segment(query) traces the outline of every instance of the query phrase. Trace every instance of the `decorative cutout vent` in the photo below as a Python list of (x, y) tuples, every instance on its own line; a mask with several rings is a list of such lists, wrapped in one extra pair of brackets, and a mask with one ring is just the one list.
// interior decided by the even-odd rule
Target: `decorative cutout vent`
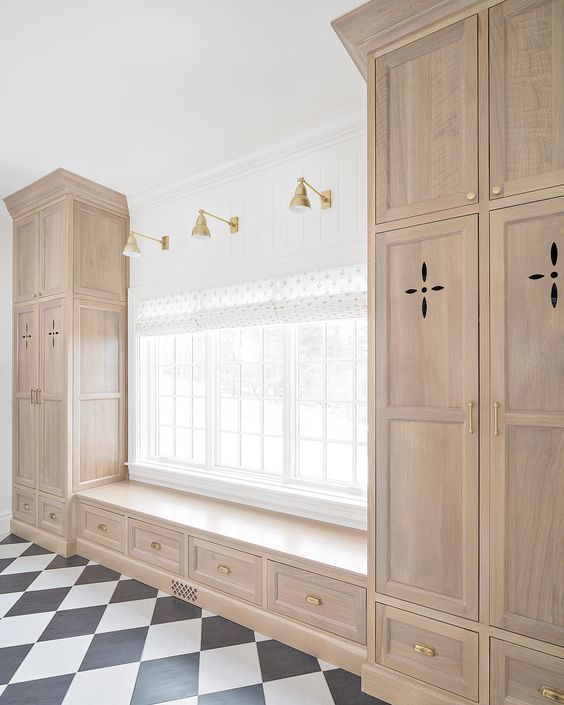
[(197, 602), (198, 595), (197, 588), (193, 586), (178, 580), (172, 578), (171, 585), (173, 595), (182, 600), (194, 603)]

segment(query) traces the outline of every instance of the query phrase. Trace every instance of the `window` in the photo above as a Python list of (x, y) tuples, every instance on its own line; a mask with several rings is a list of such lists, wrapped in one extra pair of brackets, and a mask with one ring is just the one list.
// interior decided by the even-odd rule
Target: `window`
[(149, 462), (226, 478), (240, 478), (264, 485), (296, 488), (315, 494), (364, 495), (366, 486), (367, 448), (366, 376), (367, 338), (365, 317), (321, 322), (234, 328), (191, 334), (142, 337), (142, 415), (147, 433), (142, 435), (141, 456)]

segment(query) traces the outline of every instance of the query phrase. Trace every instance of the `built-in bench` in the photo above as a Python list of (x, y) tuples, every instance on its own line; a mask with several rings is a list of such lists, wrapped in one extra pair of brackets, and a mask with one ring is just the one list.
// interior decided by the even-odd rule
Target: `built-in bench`
[(165, 591), (358, 674), (366, 656), (366, 574), (367, 552), (365, 532), (130, 481), (122, 481), (79, 492), (76, 496), (77, 552)]

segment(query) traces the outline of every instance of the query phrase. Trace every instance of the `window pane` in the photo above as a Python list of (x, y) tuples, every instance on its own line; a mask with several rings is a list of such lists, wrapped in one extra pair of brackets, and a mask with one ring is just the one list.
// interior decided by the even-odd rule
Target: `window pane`
[(356, 396), (358, 400), (365, 400), (367, 397), (367, 365), (366, 361), (357, 363), (356, 368)]
[(343, 404), (329, 403), (327, 406), (327, 439), (334, 440), (353, 441), (353, 404)]
[(189, 395), (191, 392), (191, 382), (192, 372), (191, 367), (187, 366), (180, 366), (176, 368), (176, 395)]
[(265, 434), (282, 436), (283, 431), (283, 407), (281, 401), (264, 400), (264, 432)]
[(353, 449), (351, 445), (334, 443), (327, 443), (327, 479), (334, 482), (353, 483)]
[(356, 449), (356, 483), (363, 486), (367, 486), (367, 446), (359, 445)]
[(240, 354), (242, 362), (260, 362), (262, 355), (262, 332), (260, 328), (248, 328), (241, 330)]
[(222, 365), (220, 373), (220, 385), (221, 395), (234, 397), (239, 395), (239, 365)]
[(173, 367), (160, 367), (158, 380), (159, 384), (159, 394), (167, 394), (171, 395), (173, 392)]
[(284, 329), (279, 327), (266, 327), (264, 330), (264, 358), (265, 362), (278, 362), (283, 360), (284, 350)]
[(192, 372), (192, 386), (193, 384), (192, 392), (194, 396), (201, 396), (205, 395), (206, 391), (206, 384), (205, 365), (193, 365)]
[(235, 467), (239, 466), (239, 438), (237, 434), (233, 433), (228, 433), (222, 432), (220, 438), (220, 462), (224, 465)]
[(239, 401), (236, 399), (222, 399), (220, 403), (221, 423), (221, 430), (226, 431), (238, 431), (238, 411)]
[(354, 321), (334, 321), (327, 323), (327, 358), (334, 359), (352, 359), (354, 355), (355, 325)]
[(179, 397), (176, 400), (176, 425), (182, 427), (187, 427), (191, 426), (191, 399), (188, 397), (185, 398)]
[(283, 397), (283, 370), (282, 365), (276, 364), (264, 364), (264, 397)]
[(191, 459), (191, 431), (188, 429), (176, 429), (176, 457), (184, 459)]
[(318, 403), (301, 403), (299, 406), (299, 435), (312, 438), (322, 438), (324, 425), (324, 404)]
[(366, 443), (368, 430), (367, 425), (367, 409), (366, 404), (356, 404), (356, 411), (357, 421), (356, 438), (357, 442), (362, 443)]
[(258, 364), (241, 364), (241, 395), (246, 396), (260, 396), (262, 389), (262, 366)]
[(327, 399), (343, 401), (348, 400), (353, 398), (353, 367), (352, 363), (338, 362), (327, 363)]
[(300, 359), (307, 360), (316, 360), (324, 357), (324, 324), (307, 324), (298, 326), (298, 355)]
[(323, 476), (323, 443), (319, 441), (300, 440), (299, 445), (299, 476), (306, 479), (322, 480)]
[(193, 440), (192, 455), (195, 462), (204, 463), (206, 459), (205, 438), (205, 431), (195, 430), (193, 433)]
[(324, 365), (321, 363), (299, 363), (299, 388), (298, 392), (301, 399), (309, 399), (320, 400), (324, 398)]
[(169, 365), (173, 364), (174, 344), (174, 336), (160, 336), (158, 342), (158, 359), (160, 365)]
[(228, 329), (220, 331), (220, 357), (222, 362), (236, 362), (239, 358), (239, 331), (235, 329)]
[(357, 358), (362, 359), (367, 358), (367, 318), (356, 320), (356, 354)]
[(173, 429), (170, 427), (159, 427), (159, 452), (160, 456), (165, 457), (171, 457), (174, 455), (173, 440)]
[(193, 349), (193, 363), (198, 364), (206, 364), (206, 341), (205, 334), (201, 333), (192, 335)]
[(205, 398), (193, 398), (193, 415), (192, 422), (194, 428), (205, 428), (206, 415), (205, 402)]
[(183, 365), (190, 364), (192, 360), (192, 335), (178, 335), (176, 338), (176, 364), (181, 364)]
[(241, 464), (243, 468), (254, 470), (259, 470), (261, 466), (261, 447), (260, 436), (254, 435), (242, 434), (241, 439)]
[(261, 433), (261, 400), (253, 400), (243, 399), (241, 402), (241, 429), (243, 432), (254, 433)]
[(159, 423), (167, 425), (172, 425), (173, 421), (173, 397), (159, 397)]
[(271, 474), (281, 475), (283, 470), (283, 450), (282, 439), (280, 438), (264, 437), (264, 471)]

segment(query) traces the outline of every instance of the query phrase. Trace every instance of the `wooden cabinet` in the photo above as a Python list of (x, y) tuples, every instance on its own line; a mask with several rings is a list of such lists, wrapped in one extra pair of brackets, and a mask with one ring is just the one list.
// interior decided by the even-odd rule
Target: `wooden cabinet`
[(490, 191), (492, 199), (564, 184), (564, 2), (560, 0), (508, 0), (491, 8), (489, 16), (490, 28), (490, 77), (491, 123)]
[(36, 487), (37, 479), (37, 458), (38, 454), (37, 441), (37, 413), (38, 365), (38, 346), (39, 332), (37, 308), (35, 305), (17, 306), (14, 311), (14, 380), (13, 453), (14, 480), (24, 487)]
[(478, 195), (477, 138), (477, 20), (474, 16), (377, 58), (375, 62), (375, 139), (376, 221), (385, 222), (473, 203)]
[(377, 416), (377, 518), (376, 571), (378, 592), (458, 615), (477, 619), (478, 457), (477, 413), (478, 387), (477, 351), (478, 331), (477, 218), (473, 216), (387, 232), (378, 238), (377, 262), (378, 350), (379, 354)]
[(14, 224), (13, 253), (13, 303), (34, 300), (39, 289), (39, 214), (34, 214), (20, 220)]
[(492, 622), (498, 626), (543, 640), (564, 645), (564, 515), (562, 511), (564, 496), (564, 293), (564, 198), (499, 210), (491, 216), (492, 401), (499, 405), (491, 445), (493, 475), (492, 496), (496, 498), (496, 511), (492, 514), (491, 559), (492, 583)]

